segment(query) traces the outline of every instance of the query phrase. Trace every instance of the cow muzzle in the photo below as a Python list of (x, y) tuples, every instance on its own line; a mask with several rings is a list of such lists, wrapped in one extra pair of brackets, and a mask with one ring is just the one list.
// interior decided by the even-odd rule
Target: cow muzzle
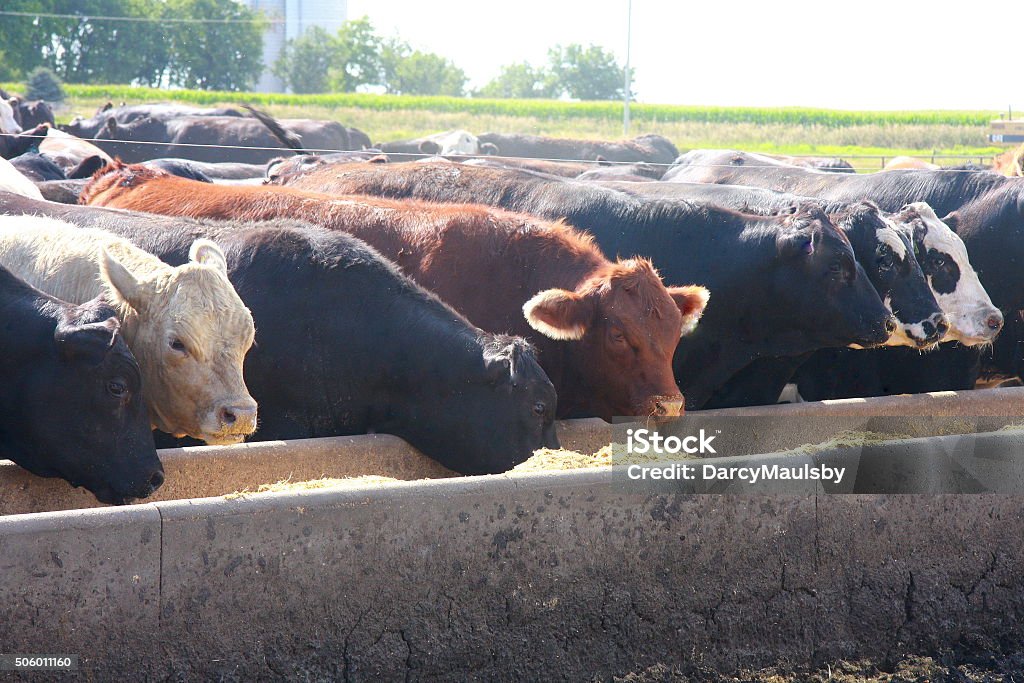
[(212, 445), (228, 445), (242, 442), (246, 436), (253, 433), (257, 426), (257, 405), (255, 400), (248, 398), (222, 403), (213, 410), (211, 429), (207, 429), (201, 439)]
[(996, 308), (987, 308), (983, 310), (961, 316), (961, 324), (955, 324), (949, 334), (948, 339), (955, 340), (966, 346), (973, 346), (991, 344), (1003, 328), (1004, 320), (1002, 313)]
[(639, 415), (657, 420), (669, 419), (681, 416), (685, 411), (684, 399), (680, 393), (675, 395), (653, 396), (648, 399), (637, 413)]

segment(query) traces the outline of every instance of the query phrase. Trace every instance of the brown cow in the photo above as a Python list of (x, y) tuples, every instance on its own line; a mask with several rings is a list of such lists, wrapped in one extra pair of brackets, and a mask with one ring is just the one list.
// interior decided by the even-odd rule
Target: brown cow
[(355, 196), (339, 197), (277, 187), (220, 186), (183, 179), (149, 167), (116, 165), (98, 174), (83, 192), (82, 203), (181, 216), (262, 220), (289, 216), (350, 233), (370, 243), (420, 283), (438, 294), (483, 329), (524, 335), (537, 345), (541, 364), (559, 393), (559, 413), (562, 417), (596, 415), (608, 419), (616, 415), (669, 416), (681, 414), (683, 403), (672, 373), (672, 357), (681, 335), (694, 327), (708, 299), (708, 291), (698, 286), (666, 288), (650, 262), (641, 258), (609, 262), (587, 236), (561, 224), (481, 206), (436, 204)]

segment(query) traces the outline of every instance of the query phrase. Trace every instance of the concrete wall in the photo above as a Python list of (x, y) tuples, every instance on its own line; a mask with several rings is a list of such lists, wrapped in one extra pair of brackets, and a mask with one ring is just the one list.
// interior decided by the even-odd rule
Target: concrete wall
[(296, 678), (319, 680), (588, 680), (629, 672), (658, 662), (688, 666), (696, 662), (723, 670), (788, 661), (814, 663), (866, 655), (877, 659), (974, 642), (1011, 645), (1024, 638), (1024, 500), (1016, 496), (696, 495), (623, 492), (604, 472), (588, 472), (471, 478), (398, 484), (383, 489), (272, 494), (245, 499), (162, 502), (132, 507), (0, 518), (0, 639), (5, 651), (81, 653), (87, 673), (98, 679), (242, 680)]

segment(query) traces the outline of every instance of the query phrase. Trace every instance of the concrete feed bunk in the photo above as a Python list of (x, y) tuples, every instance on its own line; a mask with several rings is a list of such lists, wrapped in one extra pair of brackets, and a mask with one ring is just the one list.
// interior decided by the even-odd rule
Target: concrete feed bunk
[[(966, 640), (1010, 646), (1024, 638), (1024, 498), (1005, 495), (829, 495), (811, 481), (785, 493), (697, 494), (627, 488), (607, 469), (446, 479), (237, 497), (151, 502), (130, 507), (0, 516), (0, 641), (8, 652), (50, 651), (82, 654), (82, 668), (96, 677), (193, 678), (425, 679), (510, 678), (560, 680), (605, 679), (656, 664), (702, 663), (722, 671), (769, 665), (781, 659), (816, 664), (843, 658), (884, 658), (951, 647)], [(354, 449), (346, 455), (334, 440), (245, 446), (203, 456), (209, 450), (182, 451), (180, 475), (234, 485), (240, 472), (279, 479), (283, 460), (295, 478), (320, 476), (332, 457), (339, 473), (361, 450), (375, 469), (412, 477), (445, 475), (416, 469), (400, 441), (384, 437), (346, 437)], [(1014, 455), (1024, 450), (1024, 431), (888, 441), (865, 449), (898, 475), (909, 461), (930, 469), (971, 438), (970, 457), (953, 464), (1014, 491), (1023, 487)], [(1018, 413), (1024, 390), (885, 399), (886, 414), (941, 414), (965, 403), (971, 415)], [(588, 452), (611, 435), (607, 424), (588, 422), (568, 424), (566, 444)], [(720, 458), (717, 462), (790, 458), (843, 463), (861, 457), (842, 447), (814, 452)], [(843, 405), (875, 406), (871, 401), (817, 406), (836, 420)], [(197, 483), (182, 483), (175, 493), (187, 496), (203, 489)], [(776, 413), (804, 415), (808, 406), (782, 406)], [(952, 475), (922, 485), (959, 485)], [(798, 419), (790, 441), (805, 442)], [(228, 465), (231, 452), (244, 464), (235, 471)]]

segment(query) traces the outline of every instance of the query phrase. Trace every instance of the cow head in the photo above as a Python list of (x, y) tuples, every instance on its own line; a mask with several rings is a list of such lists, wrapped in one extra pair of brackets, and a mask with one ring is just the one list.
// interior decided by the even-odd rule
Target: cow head
[(51, 126), (55, 125), (55, 121), (52, 109), (44, 100), (36, 100), (34, 101), (19, 101), (17, 108), (17, 112), (20, 118), (19, 122), (23, 129), (31, 128), (39, 125), (45, 123)]
[(773, 291), (786, 293), (795, 307), (788, 312), (801, 321), (800, 327), (806, 331), (809, 340), (822, 347), (851, 345), (859, 348), (883, 344), (898, 327), (891, 314), (884, 306), (861, 265), (856, 261), (852, 246), (846, 235), (834, 226), (818, 204), (805, 203), (797, 206), (794, 213), (780, 217), (783, 225), (775, 233), (775, 244), (782, 267), (775, 269)]
[(21, 133), (23, 129), (17, 122), (15, 117), (14, 110), (11, 105), (7, 100), (0, 99), (0, 133), (10, 133), (14, 134)]
[[(417, 445), (436, 444), (431, 450), (445, 455), (438, 460), (448, 467), (467, 474), (503, 473), (530, 457), (537, 448), (559, 448), (555, 427), (557, 400), (555, 388), (538, 363), (533, 348), (520, 337), (481, 333), (473, 343), (476, 348), (470, 353), (479, 360), (464, 367), (446, 367), (443, 371), (453, 378), (454, 392), (446, 394), (442, 402), (435, 396), (425, 396), (422, 401), (413, 401), (418, 407), (424, 432), (417, 437)], [(459, 416), (461, 427), (457, 430), (437, 430), (436, 425), (448, 422), (453, 414)], [(437, 383), (428, 381), (421, 384), (430, 392), (437, 392)], [(443, 417), (430, 414), (434, 410), (448, 413)]]
[(970, 262), (965, 244), (962, 239), (938, 218), (930, 206), (922, 201), (908, 205), (895, 216), (898, 224), (913, 241), (915, 253), (932, 291), (950, 324), (946, 339), (957, 341), (966, 346), (991, 344), (1003, 326), (1003, 315), (993, 304)]
[(474, 155), (479, 153), (480, 149), (479, 141), (476, 136), (464, 130), (455, 130), (437, 137), (436, 141), (440, 146), (439, 154), (443, 155)]
[(851, 239), (855, 255), (884, 304), (894, 315), (898, 324), (896, 331), (886, 340), (886, 345), (919, 348), (934, 348), (948, 330), (949, 326), (927, 283), (914, 254), (912, 243), (891, 220), (881, 215), (877, 206), (869, 202), (862, 202), (830, 217)]
[(80, 306), (53, 303), (61, 307), (51, 343), (38, 346), (34, 351), (37, 359), (25, 361), (32, 369), (21, 388), (17, 405), (19, 433), (5, 436), (13, 443), (15, 462), (37, 475), (62, 477), (74, 486), (83, 486), (104, 503), (119, 504), (146, 497), (164, 482), (163, 470), (156, 453), (145, 402), (139, 365), (121, 335), (114, 309), (96, 299)]
[(143, 370), (152, 421), (155, 427), (177, 436), (190, 436), (214, 444), (238, 443), (256, 429), (256, 403), (247, 391), (242, 374), (244, 357), (254, 341), (253, 318), (228, 280), (225, 257), (215, 243), (200, 239), (192, 244), (187, 265), (136, 272), (105, 249), (101, 256), (101, 277), (112, 300), (129, 312), (124, 318), (126, 334)]
[(666, 288), (650, 262), (644, 259), (631, 259), (603, 265), (574, 290), (550, 289), (536, 294), (522, 308), (531, 327), (550, 338), (568, 342), (577, 361), (575, 366), (591, 402), (587, 409), (607, 420), (615, 416), (670, 417), (681, 414), (684, 405), (672, 372), (672, 359), (680, 337), (693, 330), (703, 312), (710, 294), (704, 287), (694, 286)]

